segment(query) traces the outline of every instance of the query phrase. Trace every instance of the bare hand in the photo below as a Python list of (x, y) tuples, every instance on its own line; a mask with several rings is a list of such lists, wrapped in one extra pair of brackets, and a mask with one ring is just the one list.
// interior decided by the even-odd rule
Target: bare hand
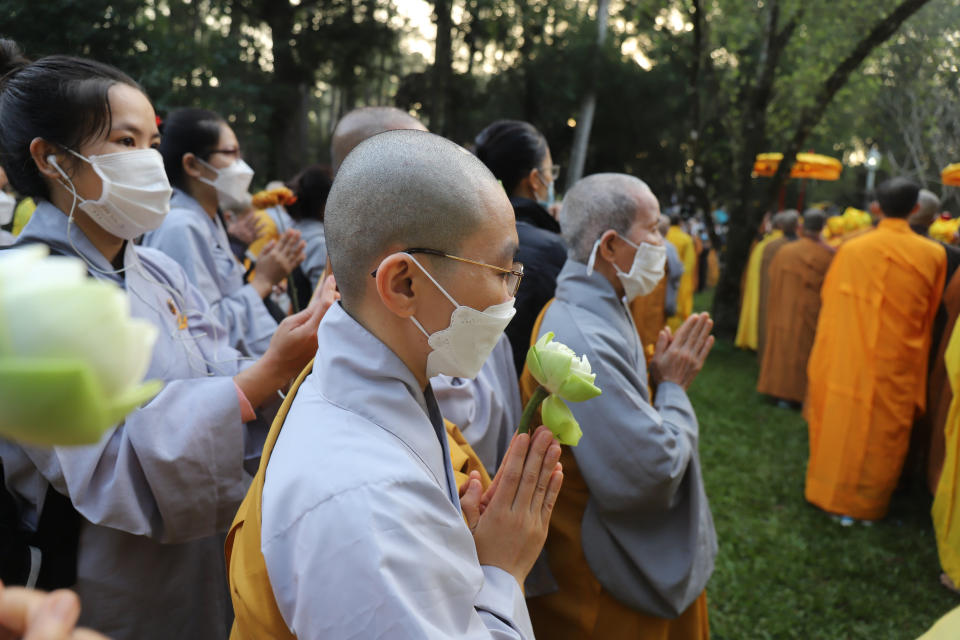
[(15, 640), (21, 638), (25, 640), (107, 640), (105, 636), (89, 630), (74, 628), (80, 613), (80, 602), (76, 594), (68, 590), (59, 590), (51, 593), (18, 587), (4, 587), (0, 583), (0, 640)]
[(276, 284), (290, 275), (294, 268), (300, 264), (305, 258), (305, 242), (301, 238), (299, 231), (291, 229), (286, 231), (275, 240), (265, 245), (257, 259), (256, 266), (256, 273), (253, 284), (260, 291), (259, 283), (265, 284), (267, 293)]
[(660, 332), (653, 357), (650, 363), (651, 376), (654, 383), (673, 382), (687, 390), (701, 369), (714, 343), (714, 338), (710, 333), (713, 327), (713, 322), (708, 313), (690, 315), (674, 336), (668, 327)]
[(340, 300), (340, 296), (335, 279), (334, 275), (328, 275), (320, 284), (314, 292), (310, 304), (319, 304), (321, 308), (321, 313), (325, 314), (328, 309), (336, 302)]
[(260, 224), (257, 218), (252, 212), (240, 216), (232, 215), (228, 223), (227, 228), (228, 234), (248, 245), (254, 242), (258, 237)]
[(473, 533), (480, 564), (499, 567), (514, 576), (521, 586), (545, 543), (551, 515), (563, 480), (562, 468), (559, 462), (562, 448), (547, 428), (542, 426), (532, 434), (516, 434), (493, 481), (484, 496), (479, 496), (478, 485), (471, 479), (461, 499), (467, 521)]

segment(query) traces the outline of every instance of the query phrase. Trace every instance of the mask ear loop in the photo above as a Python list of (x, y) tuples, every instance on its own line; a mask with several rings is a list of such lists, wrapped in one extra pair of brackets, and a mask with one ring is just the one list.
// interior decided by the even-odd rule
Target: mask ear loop
[[(459, 308), (460, 306), (434, 278), (419, 262), (414, 256), (408, 253), (403, 254), (407, 256), (415, 263), (426, 276), (455, 307), (455, 308)], [(429, 339), (431, 336), (414, 316), (411, 316), (410, 319), (421, 332)]]
[[(47, 159), (67, 184), (60, 183), (69, 191), (73, 198), (68, 218), (67, 239), (74, 253), (78, 256), (93, 270), (105, 275), (118, 275), (126, 271), (128, 267), (123, 267), (117, 270), (105, 270), (98, 267), (88, 260), (76, 246), (71, 233), (71, 229), (74, 224), (74, 213), (78, 203), (81, 199), (70, 178), (59, 165), (55, 156), (51, 154)], [(183, 295), (172, 287), (157, 280), (143, 267), (135, 248), (131, 252), (137, 271), (149, 282), (158, 286), (173, 297), (182, 313), (189, 312)], [(248, 356), (242, 356), (238, 358), (229, 358), (217, 361), (206, 360), (202, 355), (198, 357), (187, 350), (187, 356), (193, 360), (198, 360), (205, 365), (202, 370), (197, 368), (191, 362), (190, 367), (194, 372), (202, 373), (206, 376), (212, 376), (219, 371), (219, 365), (228, 363), (255, 359)], [(162, 311), (153, 306), (141, 295), (137, 292), (132, 292), (147, 306), (160, 315)], [(206, 331), (196, 334), (188, 333), (189, 338), (195, 342), (207, 336)], [(186, 340), (178, 330), (170, 334), (171, 338), (185, 342)], [(89, 163), (93, 166), (87, 158), (67, 148), (67, 151)], [(219, 333), (215, 332), (213, 338), (215, 343), (219, 338)], [(215, 321), (211, 324), (216, 327), (219, 322)]]

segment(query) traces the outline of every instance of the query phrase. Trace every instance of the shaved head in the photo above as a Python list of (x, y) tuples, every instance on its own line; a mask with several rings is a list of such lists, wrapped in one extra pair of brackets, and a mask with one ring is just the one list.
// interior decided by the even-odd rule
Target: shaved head
[(925, 233), (940, 212), (941, 202), (939, 198), (932, 192), (926, 189), (920, 189), (917, 200), (918, 210), (909, 216), (908, 221), (911, 227), (918, 231)]
[(427, 131), (426, 127), (417, 119), (405, 112), (394, 107), (365, 107), (351, 111), (342, 117), (334, 131), (331, 147), (331, 159), (335, 175), (348, 154), (363, 141), (377, 134), (395, 130), (410, 130)]
[(804, 212), (803, 219), (803, 230), (809, 234), (818, 235), (821, 233), (826, 222), (826, 216), (823, 211), (816, 209), (809, 209)]
[[(597, 240), (608, 230), (612, 229), (622, 236), (626, 235), (642, 213), (652, 209), (652, 215), (659, 216), (659, 204), (648, 186), (637, 178), (625, 174), (606, 173), (592, 175), (578, 181), (565, 195), (559, 218), (563, 235), (569, 248), (569, 256), (579, 262), (586, 264)], [(658, 218), (651, 218), (651, 224)]]
[(774, 218), (773, 223), (774, 228), (782, 230), (787, 235), (795, 235), (799, 222), (799, 212), (793, 208), (779, 212)]
[(463, 148), (441, 137), (423, 131), (395, 130), (376, 135), (358, 145), (340, 167), (327, 200), (325, 219), (326, 241), (334, 273), (344, 304), (348, 308), (361, 299), (368, 283), (373, 281), (370, 275), (387, 255), (411, 248), (427, 248), (455, 255), (464, 241), (490, 219), (491, 210), (513, 211), (505, 192), (485, 165)]

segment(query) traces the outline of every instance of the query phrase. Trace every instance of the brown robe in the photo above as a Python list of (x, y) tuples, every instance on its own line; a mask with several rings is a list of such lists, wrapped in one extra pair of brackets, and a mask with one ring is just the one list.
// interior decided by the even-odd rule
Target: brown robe
[(665, 307), (668, 278), (665, 271), (665, 275), (654, 289), (648, 294), (634, 299), (629, 306), (635, 326), (645, 349), (656, 344), (660, 331), (666, 326), (666, 317)]
[(776, 255), (785, 245), (796, 240), (796, 237), (789, 237), (785, 235), (768, 243), (764, 249), (761, 260), (757, 328), (758, 335), (757, 350), (758, 358), (762, 360), (765, 348), (766, 336), (766, 322), (770, 285), (770, 267)]
[(934, 364), (930, 374), (927, 392), (928, 396), (927, 415), (931, 430), (927, 471), (927, 479), (930, 490), (935, 494), (945, 456), (945, 429), (947, 415), (953, 396), (947, 375), (944, 357), (948, 342), (960, 313), (960, 269), (951, 278), (943, 296), (943, 304), (947, 313), (947, 322), (934, 358)]
[(804, 236), (795, 242), (783, 247), (776, 255), (770, 266), (768, 291), (767, 295), (766, 338), (757, 387), (759, 392), (778, 398), (799, 403), (803, 402), (807, 386), (807, 364), (814, 340), (821, 303), (820, 290), (834, 253), (827, 245)]

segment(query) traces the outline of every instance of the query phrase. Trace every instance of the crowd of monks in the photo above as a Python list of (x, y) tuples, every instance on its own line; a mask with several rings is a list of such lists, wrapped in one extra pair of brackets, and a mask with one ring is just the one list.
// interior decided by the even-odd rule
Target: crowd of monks
[[(143, 89), (117, 69), (89, 60), (56, 56), (30, 63), (10, 41), (0, 40), (0, 117), (19, 124), (0, 128), (0, 159), (13, 187), (33, 200), (28, 221), (4, 242), (38, 245), (85, 262), (88, 275), (126, 290), (131, 315), (159, 328), (147, 376), (164, 382), (163, 390), (88, 447), (40, 447), (0, 438), (4, 546), (0, 571), (28, 587), (71, 587), (51, 595), (0, 586), (0, 637), (102, 638), (96, 631), (72, 631), (76, 621), (119, 639), (497, 638), (709, 640), (707, 589), (719, 546), (699, 458), (699, 421), (687, 392), (714, 345), (710, 315), (693, 312), (693, 293), (716, 278), (716, 257), (701, 226), (661, 212), (658, 196), (639, 178), (614, 172), (587, 176), (569, 188), (559, 208), (552, 201), (557, 174), (545, 138), (529, 123), (501, 119), (482, 130), (470, 151), (429, 131), (415, 117), (391, 107), (365, 108), (346, 113), (333, 132), (331, 173), (310, 168), (252, 201), (247, 193), (253, 174), (226, 119), (202, 109), (177, 109), (161, 123)], [(878, 188), (876, 229), (860, 211), (828, 219), (819, 211), (779, 213), (749, 257), (737, 343), (761, 354), (760, 391), (788, 404), (802, 404), (811, 430), (806, 499), (850, 523), (883, 518), (914, 433), (928, 459), (945, 585), (960, 584), (960, 515), (955, 514), (960, 457), (960, 356), (958, 250), (925, 237), (940, 203), (908, 180), (893, 179)], [(551, 353), (570, 375), (595, 376), (601, 395), (551, 411), (584, 431), (577, 446), (563, 448), (547, 427), (517, 432), (522, 405), (543, 391), (525, 350), (550, 335), (564, 345)], [(103, 103), (76, 97), (99, 86)], [(56, 109), (87, 114), (72, 120)]]
[(871, 215), (854, 209), (832, 218), (817, 210), (781, 212), (772, 217), (772, 229), (753, 247), (747, 268), (736, 345), (757, 351), (759, 363), (757, 390), (785, 407), (801, 408), (810, 430), (805, 497), (845, 526), (878, 521), (888, 513), (891, 496), (903, 478), (920, 474), (934, 496), (933, 515), (945, 586), (960, 585), (960, 520), (957, 459), (960, 454), (960, 407), (956, 401), (960, 370), (960, 332), (955, 323), (960, 309), (960, 250), (956, 234), (930, 238), (930, 228), (950, 226), (937, 196), (905, 178), (892, 178), (878, 187)]

